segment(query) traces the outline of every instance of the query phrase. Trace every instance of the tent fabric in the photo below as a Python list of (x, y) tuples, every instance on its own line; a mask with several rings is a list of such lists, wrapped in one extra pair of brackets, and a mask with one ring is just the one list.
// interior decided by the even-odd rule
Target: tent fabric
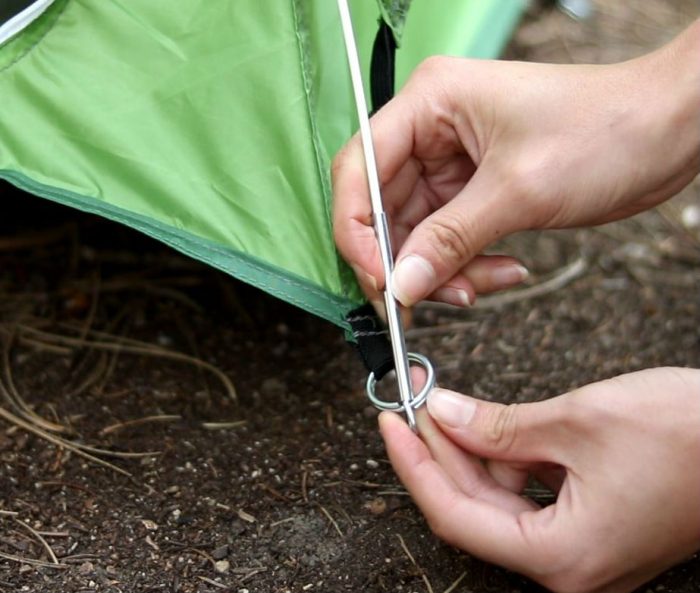
[[(257, 1), (155, 0), (55, 0), (42, 16), (0, 47), (0, 177), (31, 193), (121, 222), (347, 329), (346, 314), (363, 300), (353, 276), (334, 248), (331, 224), (330, 160), (357, 127), (335, 1), (325, 0)], [(352, 6), (362, 50), (368, 52), (376, 32), (380, 6), (359, 0)], [(455, 0), (454, 4), (498, 4), (502, 0)], [(393, 7), (407, 2), (382, 2), (382, 14)], [(404, 48), (408, 48), (412, 9), (407, 21)], [(520, 11), (519, 1), (511, 0), (514, 14)], [(413, 52), (415, 62), (424, 56)]]

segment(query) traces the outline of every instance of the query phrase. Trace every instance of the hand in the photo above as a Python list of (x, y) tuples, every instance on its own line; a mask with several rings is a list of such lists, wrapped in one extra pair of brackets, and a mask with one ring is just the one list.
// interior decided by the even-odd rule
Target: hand
[[(687, 185), (700, 170), (700, 70), (696, 67), (700, 46), (700, 22), (668, 46), (648, 56), (621, 64), (601, 66), (576, 66), (434, 58), (420, 66), (400, 93), (371, 119), (383, 196), (398, 260), (393, 279), (394, 295), (407, 307), (427, 297), (457, 305), (473, 303), (476, 292), (487, 292), (513, 285), (523, 279), (527, 272), (513, 258), (479, 256), (488, 245), (514, 231), (598, 224), (625, 217), (660, 203)], [(368, 298), (377, 301), (385, 282), (375, 239), (360, 140), (356, 135), (335, 158), (333, 169), (335, 238), (341, 252), (353, 267)]]
[[(700, 370), (664, 368), (633, 373), (597, 383), (543, 402), (507, 406), (480, 401), (437, 388), (428, 396), (428, 411), (419, 412), (420, 440), (396, 414), (382, 413), (379, 423), (393, 467), (438, 536), (469, 553), (524, 574), (559, 593), (626, 593), (700, 549)], [(557, 492), (556, 504), (542, 508), (521, 495), (530, 474)]]

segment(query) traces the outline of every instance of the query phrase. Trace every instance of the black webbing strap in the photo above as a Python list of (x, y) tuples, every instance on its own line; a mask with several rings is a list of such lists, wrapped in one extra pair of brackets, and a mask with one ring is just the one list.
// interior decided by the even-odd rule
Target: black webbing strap
[[(346, 319), (350, 324), (356, 347), (368, 371), (374, 373), (375, 379), (380, 380), (394, 368), (393, 354), (387, 331), (371, 304), (368, 303), (350, 312)], [(377, 111), (393, 97), (395, 77), (395, 54), (397, 46), (392, 30), (384, 21), (380, 20), (379, 29), (373, 46), (370, 69), (370, 90), (373, 113)]]
[(368, 371), (372, 372), (378, 381), (394, 368), (394, 363), (391, 345), (388, 339), (388, 332), (377, 315), (372, 305), (368, 303), (350, 312), (346, 318), (351, 325), (353, 337), (357, 340), (355, 345)]
[(376, 112), (394, 96), (395, 74), (395, 56), (397, 45), (392, 30), (384, 21), (380, 20), (379, 28), (373, 46), (370, 68), (370, 89), (372, 108), (372, 113)]

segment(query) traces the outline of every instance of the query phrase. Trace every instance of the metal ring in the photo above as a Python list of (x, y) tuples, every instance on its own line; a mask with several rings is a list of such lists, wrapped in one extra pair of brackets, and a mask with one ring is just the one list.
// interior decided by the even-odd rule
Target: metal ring
[[(411, 400), (410, 405), (413, 410), (417, 410), (420, 406), (424, 404), (429, 393), (435, 385), (435, 372), (431, 363), (428, 358), (420, 354), (414, 353), (408, 353), (407, 357), (409, 361), (415, 363), (424, 368), (427, 374), (426, 381), (422, 389)], [(373, 373), (370, 373), (366, 385), (366, 389), (368, 397), (374, 406), (381, 410), (400, 412), (404, 412), (404, 406), (402, 402), (390, 401), (383, 400), (377, 397), (375, 390), (377, 381)]]

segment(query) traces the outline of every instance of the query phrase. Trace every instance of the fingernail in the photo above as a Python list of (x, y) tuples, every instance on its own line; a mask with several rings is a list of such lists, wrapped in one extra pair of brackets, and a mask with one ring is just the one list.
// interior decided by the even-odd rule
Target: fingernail
[(428, 397), (427, 404), (428, 410), (431, 416), (439, 423), (450, 427), (457, 428), (463, 427), (469, 423), (476, 410), (476, 403), (471, 399), (440, 388), (435, 388), (430, 393)]
[(496, 287), (504, 288), (518, 284), (525, 280), (529, 275), (529, 271), (523, 266), (519, 264), (511, 264), (497, 267), (490, 271), (491, 281)]
[(428, 261), (421, 257), (416, 255), (410, 255), (401, 259), (397, 264), (392, 276), (392, 290), (395, 297), (400, 303), (407, 307), (410, 307), (430, 293), (435, 281), (435, 272), (432, 266)]
[(459, 307), (467, 308), (471, 306), (471, 302), (468, 294), (465, 290), (452, 288), (441, 288), (434, 292), (433, 296), (436, 300)]

